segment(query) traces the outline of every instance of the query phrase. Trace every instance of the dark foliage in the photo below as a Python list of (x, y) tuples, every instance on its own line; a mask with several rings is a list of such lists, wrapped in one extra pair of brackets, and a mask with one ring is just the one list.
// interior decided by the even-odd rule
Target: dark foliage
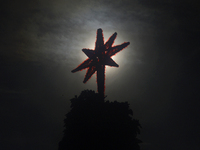
[(113, 102), (105, 101), (99, 98), (98, 94), (93, 91), (86, 90), (81, 93), (79, 97), (75, 96), (75, 98), (71, 99), (71, 108), (72, 108), (70, 112), (66, 114), (66, 119), (64, 120), (65, 126), (64, 135), (63, 139), (59, 142), (59, 150), (140, 150), (139, 143), (142, 142), (135, 137), (140, 133), (140, 125), (138, 120), (132, 119), (131, 115), (133, 114), (132, 110), (129, 107), (129, 103), (125, 102), (118, 103), (117, 101)]

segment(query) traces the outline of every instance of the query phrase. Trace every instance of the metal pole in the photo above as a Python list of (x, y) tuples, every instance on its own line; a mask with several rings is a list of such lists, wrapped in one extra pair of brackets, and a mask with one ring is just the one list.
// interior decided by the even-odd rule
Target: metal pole
[(105, 90), (105, 65), (100, 65), (97, 71), (97, 86), (98, 92), (100, 96), (100, 97), (104, 99), (104, 96), (105, 92), (104, 94)]

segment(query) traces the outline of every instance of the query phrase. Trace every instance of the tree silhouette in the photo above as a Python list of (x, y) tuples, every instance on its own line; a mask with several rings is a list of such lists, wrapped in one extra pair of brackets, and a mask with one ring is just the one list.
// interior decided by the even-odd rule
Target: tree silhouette
[(66, 118), (64, 121), (65, 125), (64, 135), (62, 139), (59, 143), (59, 150), (140, 150), (139, 144), (141, 141), (136, 138), (140, 131), (140, 125), (138, 120), (132, 118), (133, 113), (129, 106), (128, 102), (122, 102), (120, 103), (116, 101), (112, 102), (102, 100), (98, 93), (90, 90), (84, 90), (79, 96), (71, 99), (71, 111), (66, 114)]

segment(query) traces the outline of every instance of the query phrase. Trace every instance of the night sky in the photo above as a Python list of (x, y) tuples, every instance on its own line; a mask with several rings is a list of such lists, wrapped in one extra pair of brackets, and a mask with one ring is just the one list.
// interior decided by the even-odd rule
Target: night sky
[(70, 72), (88, 57), (81, 50), (87, 48), (94, 49), (97, 29), (102, 28), (105, 42), (116, 31), (117, 35), (114, 45), (118, 45), (124, 42), (130, 42), (129, 46), (113, 57), (120, 68), (106, 67), (106, 100), (123, 102), (128, 101), (134, 113), (134, 118), (138, 119), (143, 127), (139, 137), (142, 141), (141, 150), (200, 150), (200, 144), (200, 59), (200, 6), (196, 0), (102, 0), (97, 1), (87, 0), (8, 0), (1, 4), (0, 14), (1, 18), (0, 29), (0, 114), (1, 121), (0, 128), (0, 150), (58, 150), (58, 142), (62, 139), (65, 114), (70, 111), (70, 99), (79, 94), (86, 89), (97, 90), (95, 74), (85, 85), (83, 81), (86, 70), (74, 74)]

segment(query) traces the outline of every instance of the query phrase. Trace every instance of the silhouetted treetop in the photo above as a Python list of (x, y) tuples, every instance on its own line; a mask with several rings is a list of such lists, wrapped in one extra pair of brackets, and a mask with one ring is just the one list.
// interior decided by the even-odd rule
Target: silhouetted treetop
[(71, 111), (66, 114), (66, 119), (64, 120), (65, 126), (64, 134), (63, 138), (59, 144), (59, 150), (81, 150), (85, 149), (94, 150), (139, 150), (139, 143), (142, 142), (135, 137), (140, 133), (140, 125), (138, 120), (132, 118), (133, 113), (129, 106), (128, 102), (122, 102), (120, 103), (116, 101), (112, 102), (106, 101), (105, 102), (100, 98), (98, 94), (93, 91), (89, 90), (85, 90), (77, 97), (71, 99)]

